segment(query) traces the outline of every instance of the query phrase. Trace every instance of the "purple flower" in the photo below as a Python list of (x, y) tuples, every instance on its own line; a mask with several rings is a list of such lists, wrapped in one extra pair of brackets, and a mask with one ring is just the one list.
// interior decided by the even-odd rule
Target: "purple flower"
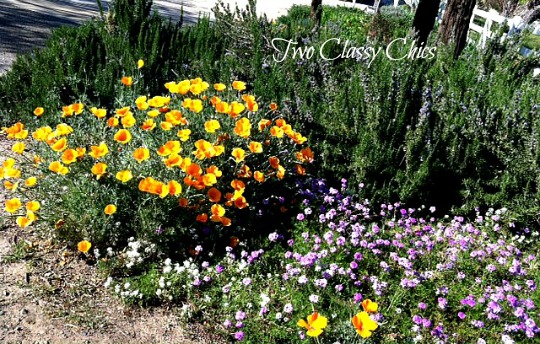
[(245, 312), (241, 311), (237, 311), (235, 315), (235, 319), (238, 321), (244, 320), (246, 316)]
[(245, 286), (248, 286), (252, 283), (252, 279), (251, 278), (247, 278), (247, 277), (243, 279), (242, 282)]
[(232, 322), (231, 321), (227, 319), (228, 320), (225, 320), (223, 324), (225, 328), (226, 327), (227, 328), (232, 326)]
[(235, 332), (234, 336), (236, 340), (241, 341), (244, 339), (244, 332), (240, 331), (236, 332)]
[(342, 291), (343, 289), (343, 285), (341, 284), (339, 284), (335, 286), (336, 293), (337, 291), (338, 293)]
[(424, 310), (428, 307), (427, 306), (424, 302), (421, 302), (418, 304), (418, 308), (422, 310)]
[(304, 214), (300, 213), (297, 215), (297, 220), (299, 221), (303, 221), (305, 218)]
[(458, 316), (461, 320), (465, 319), (466, 315), (465, 313), (461, 312), (460, 313), (459, 311)]
[(319, 297), (317, 295), (313, 294), (312, 293), (309, 297), (309, 301), (313, 303), (317, 303), (319, 301)]
[(438, 300), (438, 307), (441, 309), (445, 309), (447, 305), (447, 300), (445, 298), (439, 297)]
[(357, 292), (354, 296), (354, 301), (355, 303), (359, 303), (361, 302), (363, 298), (362, 294), (358, 293)]
[(225, 268), (221, 265), (217, 265), (216, 268), (216, 272), (219, 274), (223, 272)]

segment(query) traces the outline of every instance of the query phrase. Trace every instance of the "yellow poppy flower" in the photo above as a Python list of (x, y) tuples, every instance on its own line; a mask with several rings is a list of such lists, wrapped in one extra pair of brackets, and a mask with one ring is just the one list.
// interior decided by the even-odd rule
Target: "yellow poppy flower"
[(113, 128), (118, 126), (119, 125), (119, 121), (118, 118), (114, 117), (112, 117), (108, 119), (107, 124), (109, 127)]
[(14, 153), (21, 154), (24, 152), (26, 146), (25, 145), (23, 142), (17, 142), (12, 146), (12, 150)]
[(52, 161), (49, 166), (49, 170), (51, 170), (53, 172), (64, 175), (68, 173), (69, 171), (69, 169), (60, 162), (58, 161)]
[(37, 212), (40, 208), (40, 203), (37, 201), (31, 201), (26, 203), (26, 209), (29, 211)]
[(91, 171), (95, 176), (96, 174), (96, 179), (100, 180), (99, 179), (106, 173), (106, 170), (108, 166), (104, 163), (100, 162), (101, 163), (98, 163), (92, 167)]
[(206, 132), (210, 133), (214, 133), (216, 130), (220, 128), (220, 124), (219, 121), (215, 120), (210, 120), (205, 122), (205, 128)]
[(22, 204), (19, 198), (12, 198), (14, 199), (6, 200), (5, 203), (5, 210), (10, 213), (13, 213), (17, 211), (22, 205)]
[(312, 314), (307, 316), (307, 323), (304, 319), (300, 319), (297, 324), (297, 325), (306, 329), (307, 331), (307, 335), (311, 337), (317, 337), (321, 335), (323, 331), (323, 329), (327, 327), (328, 322), (327, 318), (323, 316), (318, 314), (318, 312), (313, 312)]
[(246, 89), (246, 85), (245, 82), (239, 81), (234, 81), (232, 84), (233, 89), (237, 90), (238, 91), (242, 91)]
[(107, 146), (103, 141), (99, 146), (91, 146), (91, 152), (88, 154), (92, 157), (96, 159), (102, 158), (103, 157), (108, 154), (109, 150)]
[(239, 136), (244, 138), (248, 138), (250, 136), (251, 132), (251, 124), (248, 118), (243, 117), (237, 121), (234, 129), (234, 133)]
[(213, 204), (211, 208), (212, 215), (221, 217), (225, 215), (225, 210), (222, 205), (217, 204)]
[(125, 183), (132, 179), (133, 177), (133, 176), (130, 170), (124, 170), (117, 172), (116, 177), (116, 178), (124, 183)]
[(363, 338), (367, 338), (371, 336), (373, 331), (378, 328), (378, 324), (373, 320), (369, 316), (367, 312), (360, 312), (351, 319), (352, 323), (355, 328), (356, 332)]
[(171, 196), (175, 196), (175, 197), (181, 194), (182, 192), (182, 188), (181, 184), (174, 180), (170, 180), (168, 184), (169, 193)]
[(24, 228), (28, 227), (33, 221), (32, 220), (25, 217), (17, 217), (16, 222), (17, 223), (19, 227)]
[(245, 152), (243, 149), (239, 148), (234, 148), (232, 151), (231, 155), (235, 158), (235, 162), (238, 163), (244, 161), (245, 157)]
[(224, 91), (226, 89), (226, 85), (221, 83), (215, 83), (214, 85), (214, 89), (219, 92)]
[(102, 109), (102, 108), (99, 109), (95, 107), (92, 107), (90, 110), (93, 115), (98, 118), (103, 118), (105, 117), (107, 113), (106, 109)]
[(64, 151), (67, 147), (67, 142), (66, 138), (61, 138), (51, 145), (51, 147), (55, 152), (59, 152)]
[(139, 148), (138, 148), (133, 152), (133, 156), (137, 161), (139, 163), (148, 159), (149, 159), (149, 155), (150, 153), (148, 149), (143, 147)]
[(259, 171), (255, 171), (254, 174), (254, 179), (259, 182), (261, 183), (265, 181), (265, 177), (264, 173), (263, 173)]
[(362, 302), (362, 306), (365, 312), (373, 313), (377, 312), (378, 308), (378, 304), (374, 302), (373, 302), (369, 299), (367, 299)]
[(188, 140), (191, 134), (191, 130), (189, 129), (182, 129), (184, 130), (180, 130), (177, 135), (180, 139), (180, 140), (184, 142)]
[(25, 180), (25, 185), (26, 187), (30, 187), (34, 186), (37, 182), (37, 178), (35, 177), (30, 177)]
[(140, 58), (137, 62), (137, 68), (139, 69), (143, 68), (144, 64), (145, 64), (143, 60), (141, 59)]
[(38, 117), (42, 116), (44, 112), (44, 108), (42, 107), (36, 107), (33, 113), (34, 113), (34, 115)]

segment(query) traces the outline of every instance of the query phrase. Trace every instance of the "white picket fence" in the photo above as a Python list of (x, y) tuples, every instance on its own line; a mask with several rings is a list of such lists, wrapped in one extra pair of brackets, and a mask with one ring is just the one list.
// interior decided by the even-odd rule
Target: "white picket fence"
[[(494, 23), (501, 24), (508, 21), (511, 30), (522, 25), (521, 17), (508, 18), (501, 15), (493, 9), (488, 11), (482, 10), (475, 6), (468, 30), (480, 33), (480, 38), (478, 42), (476, 42), (480, 47), (484, 48), (487, 42), (493, 35), (492, 28)], [(347, 1), (345, 0), (338, 0), (338, 3), (350, 7), (354, 7), (365, 11), (369, 13), (374, 13), (378, 0), (374, 0), (375, 6), (371, 6), (360, 4), (358, 0)], [(419, 0), (386, 0), (388, 1), (381, 1), (386, 5), (393, 3), (394, 8), (404, 3), (414, 9), (417, 7)], [(441, 23), (446, 7), (446, 1), (442, 0), (438, 16), (438, 22)], [(483, 26), (476, 24), (478, 18), (484, 22)]]

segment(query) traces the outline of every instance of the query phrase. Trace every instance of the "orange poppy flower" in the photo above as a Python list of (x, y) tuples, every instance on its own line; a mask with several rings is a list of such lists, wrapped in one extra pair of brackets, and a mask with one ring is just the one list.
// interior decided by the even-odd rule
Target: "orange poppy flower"
[(259, 171), (255, 171), (254, 174), (254, 179), (259, 182), (261, 183), (265, 181), (265, 177), (264, 173), (263, 173)]
[(240, 191), (245, 189), (245, 183), (240, 180), (236, 179), (231, 182), (231, 185), (236, 191)]
[(262, 133), (262, 131), (270, 126), (272, 122), (270, 120), (266, 119), (261, 119), (258, 124), (258, 128)]
[(64, 151), (62, 155), (62, 162), (67, 165), (68, 165), (76, 161), (77, 161), (78, 156), (78, 152), (74, 149), (68, 149)]
[(222, 205), (217, 204), (213, 204), (211, 208), (212, 215), (219, 217), (221, 217), (225, 215), (225, 210)]
[(132, 86), (133, 82), (133, 78), (130, 76), (123, 76), (121, 80), (122, 84), (125, 84), (123, 85), (130, 87), (128, 86)]
[(53, 172), (64, 175), (68, 173), (69, 171), (69, 169), (60, 162), (58, 161), (52, 161), (49, 166), (49, 170), (51, 170)]
[(196, 220), (197, 222), (206, 223), (208, 220), (208, 215), (206, 214), (199, 214), (198, 216), (197, 214)]
[(105, 207), (104, 212), (107, 215), (111, 215), (117, 212), (117, 207), (113, 204), (109, 204)]
[(125, 144), (129, 143), (131, 141), (132, 137), (131, 133), (126, 129), (120, 129), (114, 136), (114, 140), (120, 143)]
[(89, 241), (85, 240), (79, 242), (77, 248), (78, 246), (78, 250), (83, 253), (87, 253), (90, 249), (92, 245), (91, 244)]
[(182, 207), (187, 207), (189, 205), (189, 201), (185, 198), (181, 198), (179, 201), (179, 206)]
[(249, 145), (249, 148), (252, 153), (262, 153), (263, 151), (262, 144), (259, 142), (252, 141)]
[(186, 173), (191, 176), (196, 177), (201, 175), (202, 174), (202, 170), (200, 166), (194, 162), (187, 167)]
[(269, 106), (272, 111), (276, 111), (278, 109), (278, 105), (276, 103), (272, 102)]
[(222, 196), (221, 192), (218, 189), (214, 188), (210, 188), (207, 194), (210, 201), (210, 202), (217, 203), (221, 200), (221, 196)]
[(274, 157), (270, 157), (269, 160), (271, 167), (275, 169), (278, 169), (280, 161), (278, 157), (272, 156)]
[(112, 117), (108, 119), (107, 124), (109, 127), (113, 128), (118, 126), (119, 125), (119, 121), (118, 118), (114, 117)]
[(133, 153), (133, 156), (137, 161), (139, 163), (148, 159), (149, 159), (150, 153), (148, 149), (144, 147), (139, 147), (141, 148), (137, 148)]

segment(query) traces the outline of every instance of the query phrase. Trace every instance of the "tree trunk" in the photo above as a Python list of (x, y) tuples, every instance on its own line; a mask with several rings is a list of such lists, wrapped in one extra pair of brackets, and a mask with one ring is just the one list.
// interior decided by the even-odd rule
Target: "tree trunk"
[(418, 40), (416, 45), (420, 46), (427, 43), (429, 35), (433, 29), (438, 15), (441, 0), (420, 0), (420, 1), (416, 10), (413, 22), (413, 27), (417, 35)]
[(439, 33), (439, 35), (441, 42), (447, 44), (450, 42), (455, 42), (454, 58), (458, 58), (465, 47), (471, 18), (476, 4), (476, 0), (448, 0), (446, 10), (444, 14)]
[(314, 29), (316, 29), (320, 26), (322, 15), (322, 0), (312, 0), (311, 3), (311, 19), (313, 20), (314, 24)]

